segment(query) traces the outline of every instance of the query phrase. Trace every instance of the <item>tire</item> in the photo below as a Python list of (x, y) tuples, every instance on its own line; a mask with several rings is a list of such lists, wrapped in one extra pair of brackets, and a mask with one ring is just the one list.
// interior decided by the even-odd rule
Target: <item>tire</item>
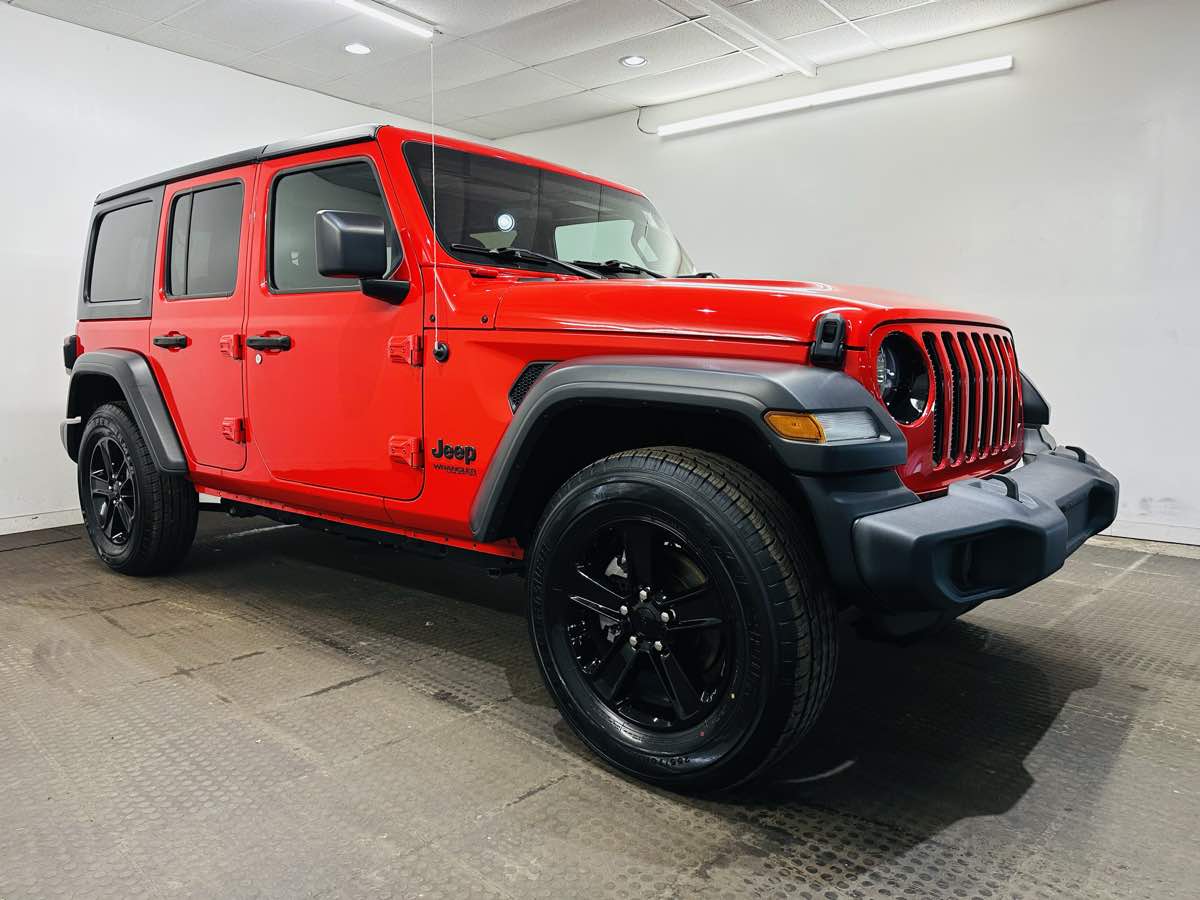
[(86, 530), (99, 558), (114, 571), (129, 575), (159, 574), (175, 568), (188, 552), (195, 536), (199, 509), (198, 494), (186, 476), (160, 472), (155, 465), (147, 445), (124, 403), (109, 403), (98, 407), (89, 419), (82, 433), (77, 465), (79, 497)]
[(680, 791), (722, 790), (747, 782), (789, 752), (812, 727), (829, 696), (836, 666), (836, 602), (811, 535), (806, 535), (781, 495), (752, 471), (725, 457), (685, 448), (658, 447), (618, 453), (582, 469), (555, 493), (541, 518), (529, 556), (530, 631), (540, 670), (564, 719), (590, 748), (616, 768), (649, 782)]

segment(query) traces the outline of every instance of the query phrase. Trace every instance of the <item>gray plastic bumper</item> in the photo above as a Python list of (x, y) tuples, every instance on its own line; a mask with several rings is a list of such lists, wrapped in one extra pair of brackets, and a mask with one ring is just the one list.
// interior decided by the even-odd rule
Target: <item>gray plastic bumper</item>
[(852, 533), (853, 553), (859, 575), (880, 608), (896, 610), (963, 610), (985, 600), (1014, 593), (1054, 573), (1084, 541), (1110, 525), (1115, 517), (1119, 487), (1117, 479), (1079, 448), (1059, 447), (1051, 451), (1026, 455), (1026, 464), (1005, 475), (954, 483), (944, 497), (862, 516), (854, 522)]

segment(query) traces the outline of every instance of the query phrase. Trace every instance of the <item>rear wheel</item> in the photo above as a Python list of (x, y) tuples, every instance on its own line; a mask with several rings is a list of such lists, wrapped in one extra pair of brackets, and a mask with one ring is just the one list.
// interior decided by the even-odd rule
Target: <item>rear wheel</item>
[(655, 448), (617, 454), (583, 469), (555, 494), (542, 517), (530, 556), (530, 627), (542, 674), (565, 719), (590, 747), (615, 766), (647, 780), (678, 789), (718, 789), (744, 782), (786, 753), (810, 728), (828, 697), (835, 665), (835, 605), (818, 562), (780, 495), (754, 473), (724, 457), (683, 448)]
[(198, 494), (185, 476), (159, 472), (154, 463), (147, 445), (123, 402), (101, 405), (88, 420), (81, 438), (78, 460), (78, 483), (81, 508), (88, 533), (98, 556), (113, 570), (132, 575), (157, 574), (175, 567), (186, 554), (194, 538), (198, 515)]

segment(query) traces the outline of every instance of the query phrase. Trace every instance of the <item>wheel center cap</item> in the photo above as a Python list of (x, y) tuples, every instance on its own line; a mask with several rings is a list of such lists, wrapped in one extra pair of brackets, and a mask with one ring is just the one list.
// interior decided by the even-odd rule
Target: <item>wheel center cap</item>
[(633, 612), (633, 623), (639, 635), (649, 638), (656, 638), (661, 637), (664, 631), (660, 617), (660, 611), (651, 603), (646, 602), (638, 606)]

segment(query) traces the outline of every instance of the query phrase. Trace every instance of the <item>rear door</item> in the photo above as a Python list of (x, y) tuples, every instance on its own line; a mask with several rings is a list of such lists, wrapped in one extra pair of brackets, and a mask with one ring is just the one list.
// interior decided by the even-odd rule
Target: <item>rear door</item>
[[(247, 350), (247, 393), (252, 437), (274, 479), (295, 484), (299, 495), (312, 487), (377, 498), (412, 499), (420, 493), (423, 482), (421, 454), (421, 361), (415, 342), (423, 330), (418, 267), (403, 257), (404, 224), (377, 145), (373, 142), (261, 162), (257, 203), (264, 212), (264, 234), (255, 240), (256, 259), (246, 329), (247, 339), (274, 339), (281, 347)], [(365, 295), (356, 280), (326, 278), (317, 273), (315, 258), (315, 215), (320, 210), (368, 212), (382, 216), (391, 224), (392, 277), (415, 282), (407, 298), (397, 306)]]
[(240, 471), (246, 463), (241, 347), (240, 339), (245, 315), (249, 241), (248, 221), (255, 170), (253, 165), (169, 185), (166, 190), (149, 352), (189, 457), (194, 464)]

